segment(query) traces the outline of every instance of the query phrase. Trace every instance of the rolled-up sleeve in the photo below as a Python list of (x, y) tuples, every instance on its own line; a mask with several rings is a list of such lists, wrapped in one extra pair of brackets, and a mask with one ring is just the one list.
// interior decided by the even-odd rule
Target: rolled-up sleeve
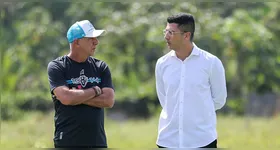
[(214, 102), (215, 110), (221, 109), (225, 104), (226, 103), (227, 93), (226, 82), (225, 71), (222, 63), (220, 59), (216, 57), (215, 56), (212, 62), (211, 68), (210, 81), (212, 98)]

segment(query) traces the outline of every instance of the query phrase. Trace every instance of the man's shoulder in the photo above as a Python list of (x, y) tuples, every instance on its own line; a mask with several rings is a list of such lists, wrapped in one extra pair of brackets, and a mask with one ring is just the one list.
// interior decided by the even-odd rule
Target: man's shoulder
[(105, 61), (98, 59), (92, 56), (89, 57), (89, 62), (94, 64), (98, 67), (106, 67), (107, 65)]
[(89, 58), (89, 61), (96, 62), (104, 62), (104, 61), (96, 58), (92, 56), (87, 57)]
[(66, 55), (62, 55), (64, 56), (60, 56), (55, 58), (48, 63), (60, 63), (64, 62), (65, 58), (66, 60)]
[(197, 48), (199, 52), (201, 57), (202, 56), (205, 60), (210, 60), (217, 59), (219, 58), (210, 52), (205, 50), (198, 47)]
[(58, 68), (62, 69), (66, 67), (65, 62), (67, 61), (64, 61), (68, 59), (66, 59), (66, 55), (61, 56), (57, 57), (49, 62), (47, 67), (48, 69), (48, 70), (56, 68), (56, 69), (60, 69)]
[(172, 50), (170, 51), (164, 55), (159, 58), (158, 57), (157, 64), (158, 65), (162, 64), (166, 62), (172, 57), (172, 53), (174, 53), (174, 51)]

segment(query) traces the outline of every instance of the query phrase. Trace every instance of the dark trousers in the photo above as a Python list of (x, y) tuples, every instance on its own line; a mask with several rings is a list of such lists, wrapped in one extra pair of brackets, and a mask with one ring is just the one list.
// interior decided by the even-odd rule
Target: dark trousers
[(68, 148), (66, 149), (71, 148), (75, 149), (80, 148), (107, 148), (107, 146), (62, 146), (54, 145), (55, 148)]
[[(214, 140), (214, 141), (207, 145), (202, 147), (198, 147), (201, 148), (217, 148), (217, 140)], [(163, 147), (158, 145), (157, 144), (158, 148), (165, 148), (167, 147)]]

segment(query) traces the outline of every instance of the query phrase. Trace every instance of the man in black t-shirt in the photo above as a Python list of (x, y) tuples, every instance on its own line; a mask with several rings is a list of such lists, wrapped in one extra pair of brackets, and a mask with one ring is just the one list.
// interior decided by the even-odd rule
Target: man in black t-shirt
[(54, 120), (55, 124), (54, 143), (55, 148), (107, 148), (107, 142), (104, 127), (104, 108), (111, 108), (114, 104), (114, 90), (112, 82), (111, 75), (109, 68), (105, 62), (92, 57), (98, 44), (97, 37), (104, 33), (104, 30), (96, 30), (88, 20), (85, 20), (74, 23), (69, 29), (67, 33), (67, 38), (70, 45), (70, 50), (69, 54), (57, 58), (49, 62), (47, 70), (48, 70), (48, 77), (50, 86), (50, 90), (54, 104), (55, 112)]

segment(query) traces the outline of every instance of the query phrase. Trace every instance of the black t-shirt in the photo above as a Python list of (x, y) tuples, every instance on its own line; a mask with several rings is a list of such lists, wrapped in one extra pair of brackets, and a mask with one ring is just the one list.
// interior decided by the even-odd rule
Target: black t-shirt
[(60, 146), (107, 146), (107, 142), (104, 127), (104, 109), (102, 108), (94, 107), (82, 104), (73, 106), (64, 105), (54, 96), (53, 91), (56, 87), (61, 86), (66, 86), (73, 90), (73, 88), (80, 89), (85, 89), (90, 88), (94, 86), (99, 86), (101, 89), (105, 87), (113, 88), (110, 70), (106, 63), (100, 60), (96, 59), (92, 57), (88, 57), (87, 61), (80, 63), (77, 62), (65, 55), (58, 58), (52, 61), (48, 65), (48, 73), (51, 93), (54, 104), (55, 112), (54, 120), (55, 124), (54, 140), (54, 144)]

